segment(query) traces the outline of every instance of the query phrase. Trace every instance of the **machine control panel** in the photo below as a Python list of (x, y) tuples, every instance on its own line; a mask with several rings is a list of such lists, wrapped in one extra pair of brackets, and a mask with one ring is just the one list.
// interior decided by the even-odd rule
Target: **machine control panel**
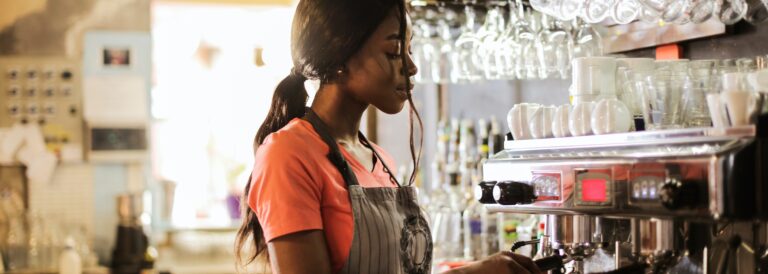
[(661, 176), (640, 176), (630, 181), (630, 203), (659, 203), (659, 193), (661, 189), (664, 185), (667, 177)]
[(0, 58), (0, 116), (0, 127), (9, 127), (16, 123), (34, 123), (40, 125), (47, 148), (58, 156), (62, 161), (81, 161), (83, 154), (83, 133), (82, 102), (80, 67), (80, 61), (61, 57), (6, 57)]
[(537, 197), (536, 201), (554, 201), (561, 200), (561, 173), (557, 172), (544, 172), (532, 171), (532, 179), (531, 183), (534, 189), (534, 193)]
[(694, 180), (688, 180), (668, 179), (660, 189), (659, 196), (661, 203), (664, 207), (670, 210), (687, 209), (685, 208), (691, 209), (707, 205), (706, 204), (707, 197), (706, 190), (701, 187), (701, 182)]
[(613, 192), (614, 186), (611, 169), (583, 169), (581, 170), (576, 170), (575, 191), (575, 205), (580, 206), (613, 206)]
[(505, 205), (524, 205), (533, 203), (536, 199), (534, 192), (534, 188), (529, 184), (524, 182), (508, 181), (496, 183), (493, 193), (494, 199), (498, 204)]
[(480, 203), (485, 204), (495, 204), (496, 202), (494, 195), (494, 189), (497, 182), (495, 181), (484, 181), (479, 183), (477, 188), (475, 188), (475, 199), (479, 201)]

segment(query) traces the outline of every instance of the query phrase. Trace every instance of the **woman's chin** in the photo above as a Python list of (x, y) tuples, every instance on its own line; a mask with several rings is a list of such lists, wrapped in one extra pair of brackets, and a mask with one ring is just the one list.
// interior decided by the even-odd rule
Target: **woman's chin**
[(376, 108), (385, 113), (390, 115), (400, 113), (403, 109), (405, 104), (404, 100), (399, 102), (395, 102), (392, 104), (385, 105), (381, 106), (376, 106)]

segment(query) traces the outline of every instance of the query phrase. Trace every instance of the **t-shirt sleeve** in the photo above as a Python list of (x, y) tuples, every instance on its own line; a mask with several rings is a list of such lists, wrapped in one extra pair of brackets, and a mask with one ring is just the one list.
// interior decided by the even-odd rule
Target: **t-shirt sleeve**
[(264, 145), (257, 150), (248, 201), (249, 205), (256, 215), (263, 229), (264, 237), (267, 242), (284, 235), (307, 230), (323, 229), (321, 210), (321, 201), (322, 185), (311, 178), (310, 170), (306, 161), (294, 149), (274, 143)]

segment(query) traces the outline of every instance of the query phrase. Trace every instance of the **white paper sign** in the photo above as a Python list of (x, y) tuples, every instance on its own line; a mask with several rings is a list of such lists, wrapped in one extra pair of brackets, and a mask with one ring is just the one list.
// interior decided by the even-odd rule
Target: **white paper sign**
[(149, 116), (146, 85), (144, 79), (139, 76), (93, 76), (87, 77), (83, 80), (84, 104), (84, 118), (88, 123), (111, 124), (122, 124), (126, 123), (135, 124), (144, 124), (148, 122)]

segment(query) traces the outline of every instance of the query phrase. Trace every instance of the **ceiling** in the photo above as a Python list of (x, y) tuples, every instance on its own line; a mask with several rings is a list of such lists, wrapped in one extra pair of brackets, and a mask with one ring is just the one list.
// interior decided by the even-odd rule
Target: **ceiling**
[(204, 4), (220, 4), (243, 5), (259, 5), (272, 6), (277, 5), (290, 6), (294, 0), (154, 0), (152, 1), (163, 3), (181, 3)]

